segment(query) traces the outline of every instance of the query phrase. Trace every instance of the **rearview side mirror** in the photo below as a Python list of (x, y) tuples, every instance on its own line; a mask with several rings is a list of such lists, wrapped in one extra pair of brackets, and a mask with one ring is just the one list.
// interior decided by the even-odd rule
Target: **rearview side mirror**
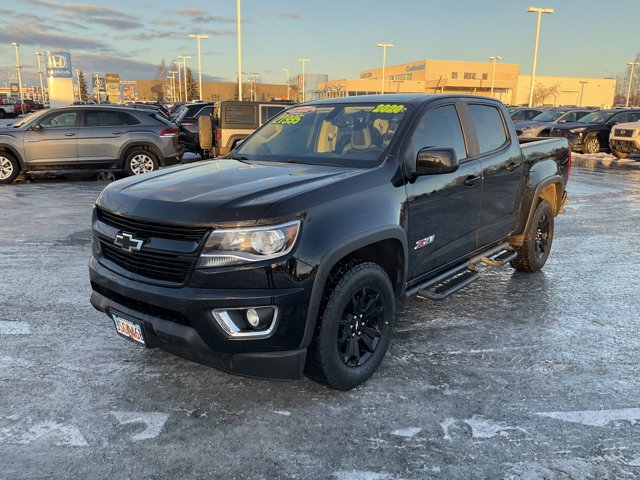
[(39, 124), (35, 124), (31, 126), (31, 130), (35, 131), (39, 131), (43, 130), (43, 127)]
[(422, 149), (418, 152), (416, 160), (415, 175), (429, 175), (451, 173), (456, 171), (459, 167), (459, 163), (454, 149), (450, 148), (434, 147), (427, 147)]

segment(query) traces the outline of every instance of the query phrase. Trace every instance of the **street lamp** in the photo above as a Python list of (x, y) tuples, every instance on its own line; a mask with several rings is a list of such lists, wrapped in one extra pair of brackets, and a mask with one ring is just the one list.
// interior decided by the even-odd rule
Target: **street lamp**
[(639, 65), (640, 65), (640, 62), (629, 62), (628, 64), (630, 67), (630, 72), (628, 88), (626, 101), (626, 105), (628, 108), (629, 104), (632, 85), (633, 75), (634, 66)]
[(493, 64), (492, 69), (491, 89), (490, 92), (492, 99), (494, 94), (495, 73), (496, 65), (496, 61), (501, 60), (502, 60), (502, 56), (490, 56), (489, 59), (492, 63)]
[(172, 64), (177, 66), (178, 70), (177, 69), (178, 79), (178, 95), (177, 97), (179, 102), (182, 102), (182, 85), (181, 74), (180, 63), (177, 61), (172, 61)]
[(302, 101), (304, 104), (305, 100), (305, 64), (311, 60), (303, 58), (297, 60), (302, 63)]
[[(11, 45), (15, 47), (16, 57), (16, 67), (18, 79), (19, 88), (19, 92), (21, 103), (22, 104), (24, 104), (22, 89), (21, 74), (21, 67), (19, 59), (19, 44), (15, 42), (12, 42)], [(24, 113), (24, 108), (22, 108), (22, 112)]]
[(35, 54), (37, 58), (38, 66), (38, 71), (40, 83), (41, 90), (40, 91), (41, 97), (40, 99), (41, 103), (44, 103), (44, 98), (43, 77), (43, 73), (41, 67), (41, 57), (45, 55), (42, 53), (36, 52)]
[(382, 75), (381, 95), (382, 94), (384, 94), (385, 78), (386, 53), (387, 48), (392, 48), (395, 46), (392, 44), (379, 43), (375, 46), (380, 47), (384, 48), (383, 49)]
[(169, 70), (169, 74), (171, 90), (171, 101), (175, 103), (176, 102), (175, 87), (175, 83), (176, 78), (175, 77), (176, 73), (179, 73), (175, 70)]
[(203, 100), (202, 93), (202, 77), (201, 72), (202, 74), (201, 63), (201, 51), (200, 40), (210, 38), (206, 35), (194, 34), (189, 34), (188, 37), (197, 39), (198, 51), (198, 60), (199, 82), (199, 100), (201, 101)]
[(290, 98), (290, 77), (289, 70), (288, 68), (284, 68), (283, 70), (286, 74), (286, 78), (287, 94), (287, 100), (291, 99)]
[(237, 0), (237, 41), (238, 63), (238, 100), (242, 102), (242, 59), (241, 36), (241, 0)]
[(541, 21), (541, 17), (543, 13), (548, 14), (554, 13), (554, 9), (548, 8), (529, 7), (526, 11), (530, 13), (537, 13), (537, 22), (534, 52), (533, 65), (531, 79), (529, 101), (528, 106), (532, 107), (534, 87), (534, 83), (536, 70), (538, 49), (540, 27)]
[[(186, 61), (191, 58), (193, 57), (186, 55), (180, 55), (176, 57), (182, 60), (183, 71), (184, 73), (184, 94), (185, 102), (188, 102), (188, 87), (187, 72)], [(180, 64), (180, 60), (177, 62)]]
[(585, 81), (579, 81), (579, 82), (581, 85), (580, 97), (579, 101), (578, 106), (582, 106), (583, 102), (583, 98), (584, 86), (589, 82)]

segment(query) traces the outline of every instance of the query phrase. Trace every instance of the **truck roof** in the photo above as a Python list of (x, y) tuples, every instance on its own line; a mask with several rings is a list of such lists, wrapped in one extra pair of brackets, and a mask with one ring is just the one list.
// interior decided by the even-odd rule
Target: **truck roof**
[(375, 95), (366, 95), (346, 97), (341, 97), (307, 102), (299, 105), (311, 105), (329, 103), (350, 104), (354, 104), (366, 102), (378, 103), (400, 103), (421, 104), (436, 99), (445, 99), (449, 98), (462, 99), (489, 100), (499, 102), (492, 98), (473, 95), (421, 94), (377, 94)]

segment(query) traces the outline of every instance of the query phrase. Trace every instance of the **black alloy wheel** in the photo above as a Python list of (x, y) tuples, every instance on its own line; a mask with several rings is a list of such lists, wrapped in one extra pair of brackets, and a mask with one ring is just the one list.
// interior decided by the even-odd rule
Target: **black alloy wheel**
[(381, 336), (381, 324), (383, 317), (384, 307), (379, 293), (372, 288), (366, 287), (354, 294), (345, 309), (339, 322), (337, 345), (340, 357), (344, 364), (349, 367), (359, 367), (369, 360), (379, 343)]
[(547, 212), (544, 212), (540, 217), (536, 229), (534, 247), (536, 258), (540, 261), (548, 255), (548, 251), (550, 235), (550, 221)]

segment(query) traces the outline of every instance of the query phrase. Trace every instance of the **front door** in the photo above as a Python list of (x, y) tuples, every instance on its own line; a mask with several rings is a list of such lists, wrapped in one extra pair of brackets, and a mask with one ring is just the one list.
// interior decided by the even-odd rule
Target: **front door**
[(74, 110), (64, 110), (53, 112), (45, 116), (38, 122), (39, 128), (26, 130), (24, 137), (24, 145), (27, 161), (30, 167), (35, 167), (53, 164), (74, 164), (77, 159), (77, 136), (78, 130), (77, 126), (78, 112)]
[(420, 176), (407, 184), (408, 202), (408, 220), (409, 276), (413, 280), (449, 263), (467, 255), (476, 249), (476, 233), (482, 193), (482, 166), (479, 160), (470, 160), (457, 108), (454, 104), (443, 104), (430, 109), (418, 120), (408, 143), (408, 151), (404, 154), (416, 156), (419, 150), (426, 147), (440, 147), (453, 148), (460, 163), (458, 170), (452, 173)]

